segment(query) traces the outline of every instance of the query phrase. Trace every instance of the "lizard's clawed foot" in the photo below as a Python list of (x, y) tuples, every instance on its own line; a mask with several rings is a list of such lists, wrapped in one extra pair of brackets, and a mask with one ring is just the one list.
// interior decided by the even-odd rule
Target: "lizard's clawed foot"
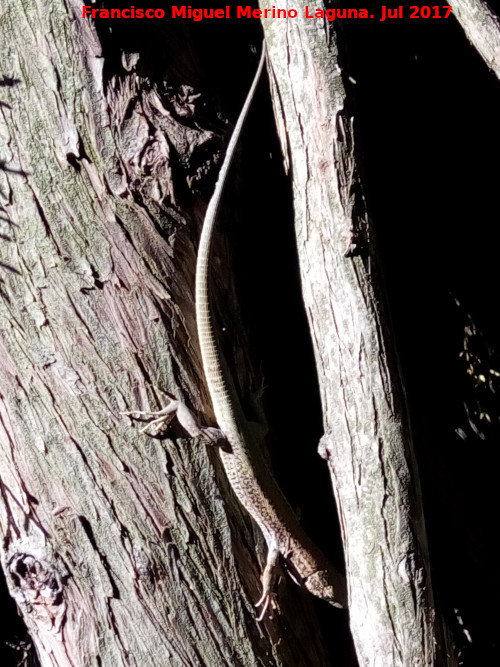
[(262, 608), (257, 618), (257, 622), (261, 622), (265, 616), (270, 604), (271, 604), (271, 611), (269, 615), (272, 619), (272, 610), (277, 609), (276, 596), (274, 592), (267, 592), (262, 595), (260, 599), (255, 605), (256, 608), (262, 606)]
[(175, 415), (179, 423), (187, 432), (191, 438), (198, 438), (206, 444), (214, 445), (219, 444), (226, 439), (220, 429), (212, 427), (203, 428), (199, 426), (194, 416), (187, 406), (182, 402), (169, 396), (169, 404), (159, 411), (136, 411), (120, 412), (121, 415), (128, 416), (135, 420), (149, 421), (146, 425), (140, 429), (140, 433), (146, 433), (154, 437), (163, 433), (171, 423)]
[(261, 611), (257, 619), (258, 622), (262, 621), (271, 603), (271, 610), (272, 610), (277, 608), (276, 597), (274, 590), (276, 579), (278, 561), (280, 553), (275, 543), (268, 545), (268, 552), (266, 565), (262, 577), (262, 594), (260, 599), (255, 605), (255, 607), (262, 607)]
[(148, 422), (145, 426), (140, 429), (140, 433), (148, 433), (149, 435), (156, 436), (163, 433), (170, 424), (177, 411), (177, 401), (171, 399), (170, 403), (165, 407), (158, 411), (139, 411), (139, 410), (124, 412), (120, 412), (121, 415), (128, 416), (134, 419)]

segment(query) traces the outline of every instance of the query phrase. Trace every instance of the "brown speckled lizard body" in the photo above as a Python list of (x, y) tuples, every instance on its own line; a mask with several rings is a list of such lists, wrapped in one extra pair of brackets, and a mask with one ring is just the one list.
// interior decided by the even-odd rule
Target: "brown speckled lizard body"
[[(281, 554), (284, 566), (295, 581), (315, 595), (338, 607), (346, 605), (345, 580), (306, 535), (270, 472), (245, 418), (229, 372), (223, 365), (211, 318), (209, 294), (209, 281), (211, 246), (220, 201), (236, 145), (262, 71), (265, 60), (264, 46), (259, 66), (232, 135), (212, 198), (207, 209), (198, 250), (196, 274), (196, 318), (204, 372), (217, 421), (225, 443), (220, 449), (220, 456), (229, 481), (238, 499), (261, 529), (268, 547), (267, 562), (262, 579), (262, 595), (256, 606), (262, 605), (260, 619), (264, 615), (272, 597), (275, 567)], [(215, 429), (201, 429), (185, 405), (173, 399), (165, 409), (157, 413), (127, 413), (132, 416), (147, 415), (157, 418), (144, 429), (168, 419), (175, 411), (180, 422), (193, 437), (205, 434), (213, 441), (218, 433)]]

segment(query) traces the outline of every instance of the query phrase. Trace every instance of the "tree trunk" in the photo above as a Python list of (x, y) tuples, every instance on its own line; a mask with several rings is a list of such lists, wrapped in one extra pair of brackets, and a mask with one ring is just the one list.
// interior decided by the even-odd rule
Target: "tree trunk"
[[(303, 295), (313, 341), (323, 409), (324, 433), (319, 452), (327, 459), (340, 515), (348, 578), (350, 623), (360, 665), (380, 666), (457, 664), (435, 614), (420, 490), (399, 371), (386, 313), (383, 308), (382, 288), (373, 234), (357, 170), (352, 118), (346, 98), (333, 24), (319, 18), (306, 18), (306, 2), (293, 5), (298, 11), (294, 19), (264, 21), (276, 116), (286, 168), (293, 176), (295, 222)], [(288, 2), (261, 0), (261, 9), (289, 10)]]
[[(136, 53), (124, 53), (119, 73), (110, 74), (116, 62), (104, 59), (93, 21), (82, 18), (80, 2), (3, 0), (0, 12), (0, 59), (3, 77), (0, 92), (0, 197), (2, 232), (0, 449), (2, 561), (8, 584), (33, 639), (42, 665), (258, 665), (327, 664), (310, 598), (290, 584), (280, 602), (284, 613), (257, 624), (254, 603), (258, 599), (264, 552), (262, 538), (239, 506), (222, 473), (216, 452), (188, 441), (174, 421), (168, 438), (148, 438), (119, 412), (162, 407), (166, 393), (185, 400), (207, 424), (212, 419), (196, 342), (193, 293), (196, 242), (208, 192), (215, 181), (224, 142), (216, 114), (197, 100), (195, 60), (178, 24), (168, 34), (165, 21), (148, 52), (158, 56), (144, 65)], [(165, 71), (155, 80), (151, 61), (158, 68), (162, 56)], [(252, 379), (243, 362), (240, 371), (250, 385)], [(225, 280), (228, 269), (222, 264), (217, 278)], [(182, 57), (170, 50), (182, 44)]]
[(487, 65), (495, 74), (500, 80), (500, 21), (497, 15), (495, 15), (486, 2), (482, 2), (482, 0), (457, 0), (453, 5), (453, 14), (462, 27), (467, 37), (473, 46), (481, 56)]

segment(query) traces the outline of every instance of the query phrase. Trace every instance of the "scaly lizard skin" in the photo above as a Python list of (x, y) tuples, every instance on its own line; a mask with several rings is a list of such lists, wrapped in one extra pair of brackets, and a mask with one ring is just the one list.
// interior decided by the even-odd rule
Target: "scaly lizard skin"
[(259, 620), (263, 618), (272, 597), (276, 566), (281, 553), (284, 566), (295, 581), (315, 595), (338, 607), (346, 605), (345, 580), (306, 535), (270, 472), (262, 455), (259, 443), (255, 442), (244, 415), (231, 378), (223, 365), (211, 318), (208, 286), (209, 278), (211, 245), (220, 201), (237, 142), (265, 62), (265, 46), (263, 48), (259, 66), (230, 140), (217, 183), (206, 213), (198, 250), (196, 273), (196, 317), (199, 341), (206, 380), (220, 432), (215, 429), (201, 429), (186, 406), (173, 399), (165, 409), (156, 413), (123, 413), (136, 417), (143, 416), (156, 417), (143, 430), (171, 419), (174, 411), (179, 421), (192, 437), (204, 436), (214, 443), (221, 435), (225, 442), (219, 451), (227, 477), (238, 499), (261, 529), (268, 547), (267, 563), (262, 578), (262, 595), (256, 606), (262, 606)]

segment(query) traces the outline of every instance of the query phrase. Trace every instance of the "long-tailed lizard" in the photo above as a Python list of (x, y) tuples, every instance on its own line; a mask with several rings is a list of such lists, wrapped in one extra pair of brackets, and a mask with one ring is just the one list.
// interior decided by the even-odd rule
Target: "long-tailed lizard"
[(198, 250), (196, 273), (196, 322), (204, 372), (215, 414), (220, 430), (200, 427), (186, 405), (172, 398), (166, 408), (157, 412), (135, 412), (123, 413), (135, 418), (154, 418), (142, 431), (170, 421), (174, 413), (182, 426), (193, 437), (203, 437), (211, 442), (224, 441), (219, 451), (226, 474), (236, 496), (261, 529), (268, 548), (267, 561), (262, 578), (262, 596), (255, 606), (262, 606), (259, 620), (263, 617), (272, 598), (276, 568), (281, 555), (284, 566), (296, 583), (337, 607), (344, 607), (346, 603), (345, 579), (312, 542), (303, 530), (265, 462), (260, 447), (246, 421), (231, 377), (222, 360), (210, 313), (209, 282), (211, 248), (213, 233), (221, 198), (236, 146), (265, 63), (265, 46), (252, 84), (232, 134), (213, 194), (206, 212)]

